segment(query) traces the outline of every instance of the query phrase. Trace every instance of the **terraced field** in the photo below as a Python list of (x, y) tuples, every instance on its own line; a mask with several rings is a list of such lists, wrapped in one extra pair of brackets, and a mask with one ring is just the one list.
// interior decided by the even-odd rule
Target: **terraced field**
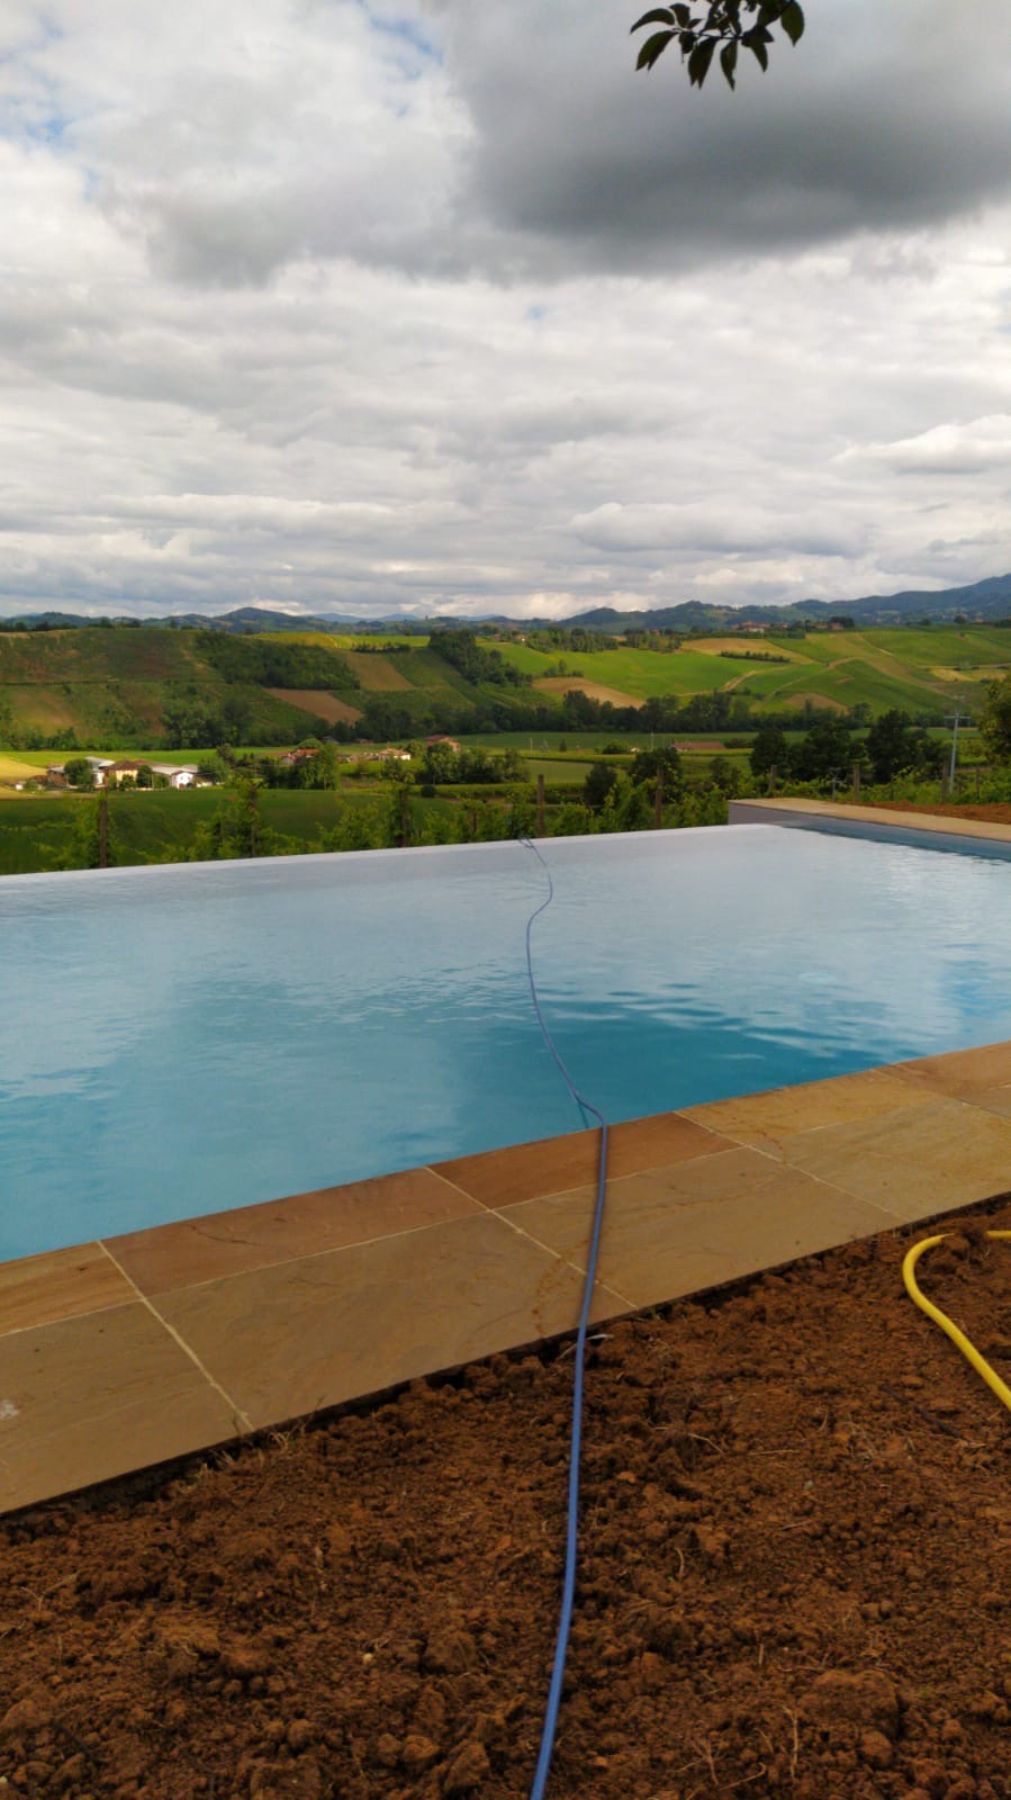
[[(940, 718), (957, 703), (971, 710), (979, 706), (983, 684), (1011, 669), (1011, 633), (991, 626), (950, 627), (807, 633), (804, 637), (780, 636), (756, 639), (751, 655), (729, 656), (742, 642), (728, 635), (692, 640), (673, 654), (633, 648), (563, 655), (571, 674), (552, 679), (551, 687), (605, 685), (637, 702), (653, 696), (674, 695), (683, 698), (716, 691), (731, 692), (749, 701), (756, 712), (803, 710), (808, 703), (840, 711), (863, 703), (874, 716), (895, 707), (917, 714), (933, 712)], [(513, 665), (531, 675), (540, 689), (551, 668), (557, 670), (559, 655), (522, 644), (494, 644)]]
[[(520, 642), (478, 640), (530, 678), (530, 687), (511, 688), (465, 677), (418, 636), (384, 640), (376, 651), (362, 649), (363, 638), (289, 632), (244, 641), (270, 647), (270, 676), (237, 679), (237, 659), (229, 665), (199, 631), (120, 627), (0, 634), (0, 744), (9, 747), (72, 728), (80, 744), (139, 749), (163, 748), (166, 743), (221, 742), (216, 722), (239, 718), (241, 737), (261, 743), (296, 742), (312, 730), (312, 720), (355, 722), (372, 701), (386, 700), (400, 712), (400, 730), (444, 729), (437, 716), (443, 709), (458, 734), (470, 709), (541, 703), (561, 705), (565, 692), (575, 690), (617, 706), (637, 707), (649, 699), (727, 693), (746, 701), (755, 714), (803, 710), (809, 705), (838, 710), (864, 705), (874, 717), (893, 707), (941, 720), (956, 707), (977, 711), (985, 683), (1011, 669), (1011, 632), (990, 626), (822, 631), (745, 641), (724, 635), (688, 641), (674, 652), (630, 647), (561, 655)], [(284, 676), (283, 645), (312, 645), (316, 657), (303, 659), (304, 671)], [(206, 735), (179, 733), (179, 712), (214, 718)]]
[(361, 709), (324, 691), (312, 689), (294, 689), (268, 688), (265, 692), (315, 718), (322, 719), (329, 723), (335, 723), (340, 721), (353, 722), (361, 716)]
[(525, 644), (487, 643), (484, 647), (499, 650), (512, 665), (539, 681), (557, 674), (559, 660), (564, 661), (575, 686), (580, 680), (604, 685), (629, 697), (630, 702), (671, 695), (688, 697), (725, 688), (736, 678), (746, 677), (761, 665), (743, 658), (724, 658), (703, 653), (694, 647), (668, 652), (629, 648), (591, 652), (587, 654), (544, 652)]
[(227, 681), (201, 653), (200, 634), (195, 631), (120, 627), (0, 634), (0, 735), (8, 718), (19, 734), (35, 731), (48, 735), (72, 728), (79, 742), (156, 748), (166, 740), (168, 716), (181, 707), (218, 715), (228, 702), (240, 707), (246, 736), (295, 740), (306, 732), (307, 712), (256, 683)]

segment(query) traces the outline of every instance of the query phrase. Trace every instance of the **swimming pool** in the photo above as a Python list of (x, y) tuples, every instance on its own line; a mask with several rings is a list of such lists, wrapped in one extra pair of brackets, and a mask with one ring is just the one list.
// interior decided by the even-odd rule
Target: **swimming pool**
[[(524, 921), (545, 892), (542, 869), (521, 844), (476, 846), (0, 879), (0, 1259), (574, 1129), (582, 1124), (542, 1044), (530, 1006), (523, 952)], [(1011, 1036), (1011, 951), (1005, 939), (1011, 871), (1008, 861), (756, 824), (714, 829), (549, 842), (557, 899), (535, 928), (539, 988), (556, 1040), (578, 1083), (613, 1121)]]

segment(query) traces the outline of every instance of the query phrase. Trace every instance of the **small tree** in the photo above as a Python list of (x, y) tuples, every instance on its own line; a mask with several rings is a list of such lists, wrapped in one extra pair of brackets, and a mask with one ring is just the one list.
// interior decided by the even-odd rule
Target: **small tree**
[(874, 781), (884, 784), (917, 765), (921, 761), (923, 732), (914, 732), (908, 714), (898, 709), (893, 709), (883, 714), (871, 727), (866, 738), (866, 750)]
[(668, 746), (639, 752), (634, 758), (630, 770), (631, 779), (634, 785), (662, 783), (665, 797), (671, 798), (682, 790), (684, 784), (681, 758), (676, 746)]
[(987, 686), (985, 701), (978, 723), (978, 728), (989, 759), (997, 764), (1011, 762), (1011, 676)]
[(95, 788), (95, 770), (85, 757), (72, 757), (64, 765), (64, 776), (69, 785), (77, 789), (86, 790)]
[(618, 781), (618, 771), (614, 766), (601, 762), (597, 762), (592, 765), (585, 779), (583, 786), (583, 796), (585, 803), (595, 811), (599, 811), (603, 807)]
[(426, 746), (422, 773), (426, 783), (434, 784), (443, 783), (451, 783), (457, 778), (458, 766), (458, 756), (448, 745), (435, 743)]
[(761, 725), (755, 735), (750, 752), (750, 764), (753, 775), (757, 777), (768, 775), (772, 768), (785, 769), (788, 757), (788, 746), (785, 734), (781, 727), (770, 722)]
[(726, 756), (719, 755), (713, 758), (710, 767), (710, 781), (721, 795), (731, 798), (740, 794), (742, 784), (739, 770)]
[(854, 747), (850, 735), (841, 719), (831, 714), (816, 720), (800, 744), (796, 746), (790, 757), (790, 773), (803, 781), (827, 781), (833, 776), (842, 777), (854, 759)]

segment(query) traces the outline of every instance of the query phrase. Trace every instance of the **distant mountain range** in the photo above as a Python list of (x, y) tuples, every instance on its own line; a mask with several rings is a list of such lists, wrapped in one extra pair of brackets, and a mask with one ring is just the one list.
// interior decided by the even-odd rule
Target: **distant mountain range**
[[(565, 619), (513, 619), (503, 615), (462, 618), (436, 615), (424, 620), (388, 615), (379, 619), (335, 615), (295, 614), (258, 606), (241, 607), (219, 615), (192, 613), (142, 619), (141, 625), (182, 628), (205, 628), (238, 633), (254, 631), (385, 632), (425, 632), (436, 626), (475, 627), (494, 625), (528, 629), (577, 625), (611, 632), (663, 628), (687, 631), (720, 629), (747, 621), (784, 625), (835, 617), (852, 619), (856, 625), (877, 626), (924, 620), (948, 621), (961, 616), (970, 621), (990, 621), (1011, 616), (1011, 573), (944, 590), (910, 590), (843, 601), (806, 600), (787, 605), (732, 607), (694, 601), (642, 612), (623, 612), (611, 607), (598, 607)], [(52, 611), (19, 615), (0, 623), (56, 629), (97, 624), (95, 617)], [(108, 622), (119, 624), (136, 621), (136, 615), (120, 614)]]

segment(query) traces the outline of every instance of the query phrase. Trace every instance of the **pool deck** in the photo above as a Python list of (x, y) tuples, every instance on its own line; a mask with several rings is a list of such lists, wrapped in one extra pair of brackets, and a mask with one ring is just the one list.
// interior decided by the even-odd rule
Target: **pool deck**
[(983, 840), (994, 846), (1006, 846), (1011, 853), (1011, 825), (974, 818), (901, 811), (897, 809), (824, 801), (803, 797), (733, 799), (729, 804), (729, 824), (767, 824), (780, 826), (823, 829), (827, 826), (848, 831), (852, 835), (872, 835), (877, 838), (900, 834), (905, 840), (911, 833), (922, 839), (923, 847), (930, 847), (930, 839)]
[[(0, 1511), (14, 1510), (381, 1391), (395, 1384), (565, 1333), (577, 1314), (596, 1174), (598, 1134), (582, 1132), (125, 1235), (0, 1265)], [(1011, 1041), (657, 1115), (613, 1128), (606, 1222), (593, 1316), (599, 1322), (707, 1289), (900, 1225), (914, 1224), (1011, 1188)], [(889, 813), (884, 821), (905, 832), (910, 815)], [(1011, 833), (973, 821), (974, 835)], [(747, 803), (769, 814), (785, 802)], [(934, 828), (947, 835), (958, 821), (940, 819)]]

